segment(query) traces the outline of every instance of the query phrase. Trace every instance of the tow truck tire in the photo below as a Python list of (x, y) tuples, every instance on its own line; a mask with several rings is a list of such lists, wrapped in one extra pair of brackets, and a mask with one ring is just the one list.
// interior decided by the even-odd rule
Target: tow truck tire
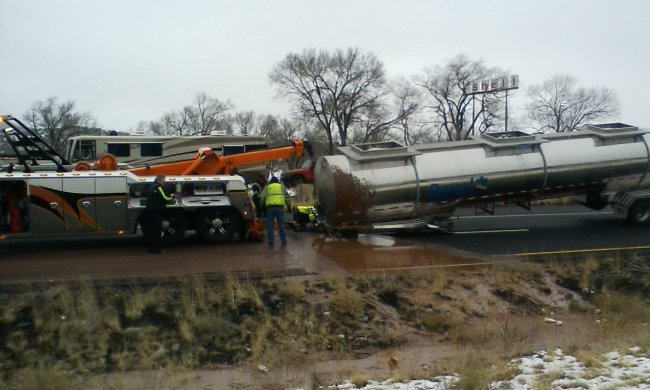
[(241, 218), (237, 212), (228, 208), (210, 208), (197, 211), (195, 218), (195, 225), (196, 233), (202, 241), (210, 243), (222, 243), (232, 241), (236, 234), (240, 232), (242, 223)]
[(634, 224), (647, 224), (650, 220), (650, 200), (637, 200), (629, 209), (627, 215), (627, 220)]
[(163, 230), (162, 241), (163, 245), (172, 245), (184, 239), (187, 227), (187, 219), (185, 213), (179, 210), (171, 210), (166, 212), (163, 217)]

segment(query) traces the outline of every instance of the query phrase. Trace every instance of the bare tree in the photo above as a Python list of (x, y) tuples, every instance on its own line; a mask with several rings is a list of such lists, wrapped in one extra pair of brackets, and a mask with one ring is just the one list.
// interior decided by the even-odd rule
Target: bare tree
[(306, 130), (304, 133), (303, 138), (307, 140), (311, 144), (314, 156), (320, 156), (329, 154), (329, 144), (325, 132), (319, 129), (316, 125), (308, 126), (309, 122), (305, 126)]
[(261, 115), (259, 118), (259, 133), (263, 136), (269, 139), (271, 144), (275, 144), (277, 140), (276, 135), (280, 126), (279, 120), (276, 116), (270, 115)]
[(135, 133), (138, 134), (152, 134), (159, 135), (163, 133), (163, 126), (162, 122), (158, 121), (141, 121), (136, 124)]
[(270, 144), (275, 146), (284, 145), (291, 141), (301, 137), (302, 136), (299, 125), (295, 122), (290, 120), (271, 115), (261, 115), (258, 120), (259, 122), (259, 132), (268, 139)]
[[(300, 130), (300, 126), (297, 122), (287, 119), (280, 118), (272, 115), (262, 115), (258, 118), (260, 134), (266, 137), (270, 146), (276, 147), (289, 145), (291, 141), (301, 138), (304, 134)], [(286, 159), (286, 163), (289, 169), (293, 169), (301, 164), (306, 157), (293, 157)]]
[(75, 103), (69, 100), (60, 104), (57, 101), (58, 97), (51, 97), (44, 101), (36, 101), (32, 106), (24, 115), (25, 121), (29, 123), (33, 129), (41, 134), (45, 140), (55, 150), (62, 155), (67, 141), (69, 137), (81, 134), (84, 129), (93, 128), (96, 126), (96, 121), (89, 113), (80, 113), (75, 111)]
[(577, 81), (574, 77), (567, 75), (558, 75), (540, 84), (529, 86), (528, 95), (531, 100), (526, 107), (529, 117), (537, 126), (539, 132), (563, 132), (572, 131), (581, 125), (588, 122), (612, 116), (618, 114), (618, 100), (613, 90), (604, 87), (598, 88), (577, 88)]
[(160, 120), (162, 126), (158, 127), (158, 132), (154, 134), (165, 135), (190, 135), (191, 131), (189, 123), (188, 110), (181, 110), (179, 111), (174, 111), (166, 113), (162, 116), (161, 121)]
[(207, 135), (214, 131), (225, 131), (231, 135), (233, 131), (232, 121), (228, 112), (234, 107), (229, 101), (223, 102), (217, 99), (209, 97), (206, 93), (200, 92), (195, 95), (195, 99), (192, 105), (189, 105), (180, 110), (165, 113), (159, 121), (156, 126), (149, 126), (150, 131), (155, 134), (164, 135)]
[(344, 50), (337, 50), (332, 53), (325, 51), (306, 50), (299, 54), (289, 53), (282, 61), (275, 65), (269, 75), (271, 82), (277, 86), (281, 94), (292, 99), (299, 114), (306, 118), (314, 119), (327, 136), (330, 152), (333, 153), (336, 135), (341, 145), (347, 145), (349, 132), (353, 124), (359, 121), (362, 112), (367, 111), (386, 93), (384, 88), (385, 80), (383, 65), (373, 54), (363, 53), (357, 48)]
[(422, 113), (423, 99), (421, 92), (414, 84), (405, 79), (398, 79), (394, 82), (393, 93), (395, 102), (398, 112), (398, 122), (396, 126), (400, 134), (400, 139), (407, 145), (411, 145), (424, 142), (431, 142), (435, 139), (432, 135), (428, 125), (425, 120), (421, 117)]
[(389, 105), (379, 101), (369, 105), (359, 114), (359, 118), (352, 127), (353, 131), (352, 141), (356, 143), (381, 142), (389, 135), (389, 131), (399, 122), (399, 117), (393, 111)]
[(362, 117), (355, 129), (353, 141), (358, 142), (378, 142), (393, 139), (398, 139), (408, 145), (425, 142), (432, 142), (437, 138), (433, 136), (431, 128), (423, 116), (423, 98), (420, 88), (403, 78), (398, 78), (390, 83), (390, 94), (385, 101), (378, 101), (378, 104), (370, 106), (362, 113)]
[(185, 107), (183, 111), (187, 112), (192, 135), (207, 135), (214, 131), (226, 131), (225, 125), (228, 112), (234, 106), (228, 101), (223, 103), (217, 99), (209, 97), (206, 93), (202, 92), (196, 95), (194, 105)]
[(237, 127), (237, 132), (244, 135), (251, 134), (255, 133), (257, 123), (257, 119), (254, 111), (247, 111), (243, 112), (238, 112), (234, 118), (234, 122)]
[(280, 130), (279, 138), (284, 139), (286, 143), (300, 138), (304, 135), (300, 128), (300, 125), (296, 122), (290, 119), (282, 118), (280, 121), (280, 127), (279, 132)]
[(417, 84), (425, 89), (432, 100), (431, 105), (427, 107), (433, 116), (432, 125), (443, 130), (448, 140), (459, 140), (466, 139), (475, 132), (481, 133), (489, 131), (499, 120), (501, 107), (500, 98), (496, 93), (490, 93), (478, 95), (469, 95), (468, 91), (471, 84), (480, 80), (498, 77), (502, 77), (505, 73), (495, 68), (487, 68), (482, 61), (473, 61), (463, 55), (459, 55), (443, 66), (439, 66), (428, 69), (423, 76), (418, 78)]

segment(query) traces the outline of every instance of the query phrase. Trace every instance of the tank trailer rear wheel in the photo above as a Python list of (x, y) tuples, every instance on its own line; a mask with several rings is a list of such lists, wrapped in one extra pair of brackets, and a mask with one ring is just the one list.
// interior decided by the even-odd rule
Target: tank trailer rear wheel
[(628, 221), (635, 224), (644, 224), (650, 221), (650, 200), (636, 200), (633, 205), (629, 208), (627, 216)]

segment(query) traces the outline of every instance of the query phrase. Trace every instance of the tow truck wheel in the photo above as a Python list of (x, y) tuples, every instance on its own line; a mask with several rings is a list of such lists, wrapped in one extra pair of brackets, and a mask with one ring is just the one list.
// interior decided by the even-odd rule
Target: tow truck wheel
[(644, 200), (637, 200), (633, 204), (628, 211), (627, 218), (631, 223), (638, 224), (644, 224), (650, 222), (650, 201)]
[(206, 209), (198, 211), (195, 218), (195, 225), (197, 234), (201, 240), (211, 243), (221, 243), (231, 241), (240, 230), (241, 224), (241, 218), (233, 209), (214, 208), (212, 209)]
[(171, 245), (176, 243), (183, 239), (185, 236), (187, 226), (187, 222), (184, 212), (174, 210), (165, 213), (163, 217), (163, 222), (162, 243), (165, 245)]

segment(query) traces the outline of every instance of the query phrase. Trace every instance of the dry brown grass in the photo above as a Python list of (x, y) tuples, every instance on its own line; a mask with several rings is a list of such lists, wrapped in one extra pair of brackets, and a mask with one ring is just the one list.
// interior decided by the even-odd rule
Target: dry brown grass
[(355, 374), (350, 380), (351, 384), (352, 382), (356, 388), (360, 388), (366, 386), (364, 385), (368, 384), (371, 379), (367, 375), (361, 374)]
[(504, 381), (509, 380), (513, 378), (521, 373), (519, 369), (513, 365), (503, 359), (499, 359), (494, 362), (490, 368), (490, 382), (497, 381)]
[(445, 290), (453, 283), (453, 279), (449, 273), (445, 268), (440, 268), (436, 269), (434, 268), (429, 271), (428, 275), (432, 283), (433, 292), (441, 296)]
[(361, 294), (354, 290), (347, 287), (343, 287), (338, 289), (337, 293), (332, 297), (330, 302), (332, 310), (336, 315), (351, 318), (357, 318), (362, 314), (363, 306), (363, 299)]
[(454, 371), (459, 374), (461, 378), (456, 384), (454, 388), (462, 390), (468, 390), (483, 389), (487, 387), (491, 380), (490, 367), (497, 359), (491, 356), (484, 351), (480, 350), (468, 350), (459, 358), (458, 365)]
[(545, 283), (544, 277), (545, 273), (545, 266), (539, 263), (527, 261), (522, 261), (520, 262), (515, 262), (499, 263), (490, 268), (488, 275), (491, 279), (493, 283), (500, 285), (507, 285), (518, 284), (522, 282), (529, 283), (541, 284)]
[(561, 371), (557, 370), (559, 371), (554, 371), (546, 373), (542, 375), (533, 383), (532, 388), (534, 390), (552, 390), (552, 383), (556, 380), (561, 379), (563, 375)]
[(39, 367), (31, 368), (22, 369), (16, 373), (9, 383), (6, 384), (6, 388), (10, 389), (33, 390), (68, 390), (73, 388), (75, 382), (72, 376), (60, 370), (53, 368), (47, 368)]
[(305, 282), (293, 280), (283, 280), (278, 286), (278, 294), (280, 298), (289, 301), (294, 302), (299, 302), (303, 300), (306, 295), (306, 291)]
[(139, 321), (146, 315), (145, 311), (150, 311), (156, 313), (162, 313), (165, 309), (164, 304), (171, 298), (168, 290), (161, 286), (157, 286), (151, 289), (146, 289), (134, 288), (128, 300), (125, 300), (124, 305), (124, 316), (130, 321)]
[[(501, 265), (485, 270), (455, 272), (435, 270), (375, 275), (357, 275), (319, 279), (285, 279), (257, 281), (225, 274), (223, 281), (210, 281), (198, 276), (188, 277), (166, 285), (118, 287), (97, 287), (89, 280), (53, 285), (49, 288), (0, 295), (0, 338), (4, 343), (0, 349), (0, 383), (21, 388), (43, 380), (55, 383), (69, 383), (68, 373), (78, 376), (117, 371), (178, 368), (180, 382), (190, 381), (185, 373), (197, 368), (208, 368), (223, 364), (263, 364), (272, 369), (289, 366), (306, 368), (312, 359), (333, 358), (353, 358), (358, 351), (366, 353), (399, 346), (414, 329), (467, 352), (450, 368), (464, 376), (458, 388), (479, 388), (489, 381), (507, 379), (516, 370), (504, 362), (513, 357), (531, 352), (531, 345), (542, 343), (538, 338), (549, 325), (543, 323), (540, 306), (546, 305), (557, 314), (582, 318), (583, 323), (557, 328), (557, 336), (548, 342), (580, 357), (590, 368), (597, 369), (602, 351), (638, 345), (650, 349), (650, 308), (647, 295), (628, 294), (646, 284), (643, 259), (587, 259), (581, 262), (556, 260), (549, 263), (521, 262)], [(554, 307), (542, 299), (548, 294), (561, 297), (576, 294), (552, 283), (556, 278), (561, 285), (583, 293), (584, 300), (572, 300), (570, 305)], [(356, 380), (361, 384), (364, 375), (356, 375)], [(537, 386), (544, 386), (551, 378), (546, 378)], [(634, 279), (626, 268), (633, 268)]]

